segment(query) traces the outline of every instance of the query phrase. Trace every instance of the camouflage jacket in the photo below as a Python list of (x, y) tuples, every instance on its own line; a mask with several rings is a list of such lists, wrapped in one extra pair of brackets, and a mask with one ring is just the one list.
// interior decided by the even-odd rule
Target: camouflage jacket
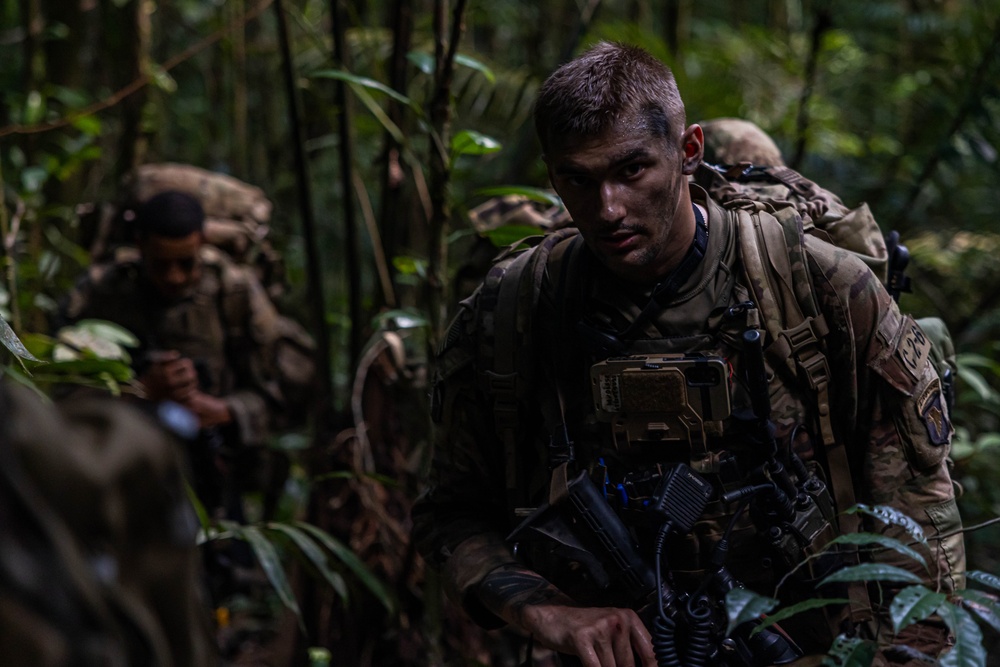
[[(168, 303), (159, 298), (142, 271), (138, 258), (124, 258), (112, 263), (95, 265), (67, 298), (63, 317), (71, 323), (83, 319), (104, 319), (124, 327), (137, 336), (141, 347), (134, 355), (134, 364), (140, 373), (149, 351), (175, 350), (195, 362), (203, 391), (226, 400), (234, 419), (236, 436), (242, 445), (253, 446), (264, 443), (269, 429), (298, 396), (290, 396), (282, 367), (288, 359), (286, 344), (292, 333), (307, 346), (312, 344), (298, 326), (279, 314), (250, 270), (228, 260), (223, 253), (206, 244), (201, 250), (202, 275), (192, 294), (179, 302)], [(308, 383), (312, 376), (311, 360), (299, 354), (294, 372)]]
[(0, 436), (0, 652), (4, 663), (42, 667), (143, 665), (150, 667), (204, 667), (221, 664), (211, 633), (196, 543), (197, 519), (184, 491), (182, 454), (178, 442), (139, 409), (107, 397), (90, 397), (55, 406), (21, 386), (7, 381), (0, 383), (0, 412), (4, 414)]
[[(807, 236), (805, 249), (817, 299), (831, 331), (824, 340), (832, 377), (830, 411), (837, 442), (846, 445), (857, 501), (892, 506), (912, 516), (928, 535), (930, 572), (893, 552), (880, 554), (880, 560), (911, 569), (932, 587), (948, 591), (960, 586), (965, 567), (962, 537), (934, 540), (961, 527), (947, 462), (951, 433), (936, 374), (925, 353), (908, 366), (913, 328), (868, 268), (852, 254)], [(478, 292), (460, 310), (438, 361), (436, 446), (429, 488), (414, 509), (415, 538), (424, 557), (443, 570), (448, 588), (482, 624), (497, 623), (475, 598), (475, 586), (494, 568), (516, 561), (504, 537), (514, 528), (507, 499), (505, 449), (498, 440), (490, 399), (481, 382), (491, 360), (482, 358)], [(565, 418), (579, 467), (592, 468), (604, 460), (612, 476), (635, 462), (613, 449), (594, 420), (589, 371), (595, 356), (579, 349), (578, 321), (600, 330), (622, 331), (648, 303), (650, 292), (623, 283), (606, 271), (573, 236), (552, 249), (530, 338), (537, 354), (534, 379), (520, 407), (516, 460), (527, 506), (544, 502), (549, 482), (546, 442)], [(733, 368), (741, 367), (737, 341), (747, 322), (728, 316), (750, 298), (731, 217), (695, 185), (691, 197), (709, 212), (706, 256), (662, 310), (631, 339), (626, 354), (709, 352), (723, 356)], [(810, 396), (797, 382), (769, 367), (772, 413), (778, 445), (786, 449), (798, 425), (812, 425)], [(668, 542), (667, 553), (672, 571), (699, 571), (728, 514), (716, 502), (690, 534)], [(734, 575), (752, 589), (770, 595), (783, 572), (764, 566), (750, 521), (737, 526), (729, 559)], [(823, 446), (797, 437), (793, 447), (803, 459), (821, 461)], [(737, 380), (733, 390), (734, 412), (750, 399)], [(824, 632), (804, 644), (824, 652), (832, 638)]]

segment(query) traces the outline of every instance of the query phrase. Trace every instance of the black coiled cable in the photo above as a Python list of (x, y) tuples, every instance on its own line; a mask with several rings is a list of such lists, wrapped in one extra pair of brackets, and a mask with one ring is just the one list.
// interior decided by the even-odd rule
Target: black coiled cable
[(702, 596), (693, 604), (688, 604), (688, 626), (686, 658), (685, 664), (691, 667), (705, 667), (713, 651), (711, 619), (711, 611), (708, 598)]
[(656, 614), (651, 635), (654, 652), (658, 667), (682, 667), (682, 663), (678, 652), (675, 639), (676, 635), (676, 623), (664, 614)]

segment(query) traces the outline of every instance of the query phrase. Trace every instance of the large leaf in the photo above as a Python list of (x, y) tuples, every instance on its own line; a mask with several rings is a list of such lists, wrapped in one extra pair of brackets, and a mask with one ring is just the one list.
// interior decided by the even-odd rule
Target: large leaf
[(411, 99), (385, 84), (376, 80), (360, 76), (341, 70), (322, 70), (311, 74), (310, 78), (326, 78), (339, 80), (358, 85), (370, 90), (374, 90), (382, 93), (411, 108), (416, 111), (420, 111), (419, 106), (414, 103)]
[(530, 237), (540, 235), (540, 230), (535, 227), (524, 225), (502, 225), (500, 227), (486, 231), (484, 235), (495, 247), (502, 248), (509, 247)]
[(963, 590), (958, 593), (962, 606), (967, 609), (998, 632), (1000, 632), (1000, 614), (998, 614), (998, 602), (995, 596), (976, 590)]
[(491, 83), (496, 83), (496, 76), (490, 68), (478, 60), (463, 54), (456, 54), (455, 61), (456, 63), (470, 68), (483, 74), (486, 79)]
[(311, 535), (318, 542), (325, 547), (348, 568), (391, 614), (395, 607), (393, 597), (383, 584), (360, 560), (352, 551), (333, 536), (310, 524), (303, 522), (296, 522), (295, 525)]
[(127, 364), (119, 360), (94, 358), (60, 362), (44, 363), (32, 371), (39, 376), (48, 376), (54, 380), (71, 380), (75, 377), (86, 378), (96, 378), (102, 375), (106, 375), (118, 382), (127, 382), (131, 380), (134, 374), (132, 368)]
[(985, 667), (987, 655), (982, 643), (983, 638), (981, 630), (969, 612), (950, 602), (945, 602), (938, 607), (937, 612), (955, 636), (955, 645), (944, 655), (939, 660), (940, 667)]
[(267, 523), (266, 528), (284, 535), (288, 537), (344, 601), (348, 602), (348, 592), (343, 577), (338, 573), (330, 569), (327, 554), (307, 535), (301, 529), (282, 523)]
[(303, 619), (290, 584), (286, 575), (276, 548), (266, 536), (256, 526), (232, 526), (233, 534), (249, 543), (262, 569), (284, 605), (297, 616), (300, 627), (304, 633), (305, 631)]
[[(423, 73), (429, 76), (434, 73), (435, 65), (435, 58), (433, 54), (425, 51), (412, 51), (407, 54), (408, 60)], [(455, 59), (456, 64), (465, 66), (482, 73), (487, 80), (491, 83), (495, 83), (496, 79), (496, 75), (489, 67), (477, 60), (469, 56), (461, 54), (456, 54)]]
[(964, 385), (975, 391), (981, 401), (986, 401), (995, 400), (997, 393), (990, 385), (983, 375), (977, 371), (970, 368), (960, 367), (958, 370), (958, 375)]
[(926, 539), (920, 526), (910, 517), (896, 509), (885, 505), (879, 505), (871, 506), (859, 503), (846, 511), (849, 513), (862, 513), (876, 518), (885, 523), (898, 526), (904, 530), (920, 543), (926, 544)]
[(30, 353), (7, 322), (0, 317), (0, 342), (13, 354), (21, 359), (32, 361), (39, 361), (35, 356)]
[(530, 200), (535, 201), (553, 206), (560, 206), (562, 202), (558, 195), (553, 192), (547, 190), (525, 186), (498, 186), (478, 189), (473, 193), (477, 196), (492, 197), (499, 197), (513, 195), (523, 196)]
[(478, 132), (470, 130), (464, 130), (455, 134), (451, 142), (451, 150), (452, 160), (459, 156), (466, 155), (482, 155), (496, 153), (502, 149), (502, 145), (495, 139)]
[(365, 107), (366, 107), (398, 144), (403, 145), (407, 145), (407, 138), (402, 130), (389, 116), (382, 108), (376, 100), (368, 93), (366, 89), (358, 84), (351, 84), (352, 90)]
[(831, 583), (879, 581), (887, 581), (920, 584), (922, 581), (920, 577), (906, 570), (895, 566), (879, 563), (864, 563), (847, 567), (835, 572), (819, 582), (818, 587)]
[(803, 612), (826, 606), (835, 605), (843, 605), (848, 604), (851, 600), (844, 598), (812, 598), (782, 609), (777, 612), (770, 614), (753, 630), (752, 635), (767, 627)]
[(966, 578), (994, 589), (1000, 591), (1000, 577), (989, 573), (974, 570), (966, 572)]
[(948, 598), (945, 594), (932, 591), (923, 586), (911, 586), (905, 588), (897, 593), (890, 606), (890, 615), (894, 625), (896, 634), (912, 623), (926, 619)]
[(876, 544), (885, 548), (893, 550), (921, 563), (926, 569), (926, 561), (924, 557), (911, 547), (893, 538), (882, 535), (870, 533), (851, 533), (838, 536), (828, 544), (846, 544), (858, 546)]
[(779, 601), (742, 588), (734, 588), (726, 593), (725, 606), (727, 611), (729, 623), (726, 633), (727, 637), (738, 626), (745, 622), (754, 620), (767, 613), (779, 604)]
[(870, 667), (874, 659), (877, 646), (874, 642), (854, 637), (847, 637), (841, 634), (835, 640), (822, 664), (827, 667)]

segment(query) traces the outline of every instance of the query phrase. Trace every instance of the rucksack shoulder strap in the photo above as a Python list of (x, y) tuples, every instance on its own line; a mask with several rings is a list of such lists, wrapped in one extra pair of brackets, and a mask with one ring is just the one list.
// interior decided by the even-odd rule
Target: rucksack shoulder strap
[(477, 322), (480, 335), (478, 356), (481, 382), (484, 392), (491, 398), (496, 431), (505, 449), (506, 481), (509, 506), (514, 508), (523, 504), (519, 487), (520, 478), (516, 448), (519, 417), (519, 403), (531, 381), (534, 359), (534, 350), (532, 336), (534, 315), (539, 299), (548, 258), (553, 247), (563, 240), (578, 234), (577, 229), (565, 228), (551, 234), (522, 241), (501, 254), (489, 271), (479, 291), (477, 310)]
[[(759, 308), (762, 325), (768, 334), (767, 354), (775, 368), (787, 369), (800, 384), (804, 383), (815, 397), (815, 413), (820, 436), (825, 447), (839, 507), (842, 511), (855, 503), (854, 487), (845, 447), (833, 435), (830, 390), (830, 369), (824, 341), (830, 329), (818, 306), (808, 265), (800, 216), (791, 208), (778, 209), (770, 216), (761, 216), (761, 208), (754, 202), (736, 207), (730, 207), (737, 230), (747, 283)], [(857, 527), (857, 519), (853, 514), (841, 517), (841, 529), (847, 533)]]
[[(744, 201), (728, 205), (737, 230), (747, 283), (754, 295), (769, 342), (766, 352), (774, 367), (789, 369), (798, 383), (807, 385), (815, 399), (814, 412), (824, 446), (831, 485), (838, 511), (838, 523), (841, 534), (856, 533), (860, 526), (858, 515), (844, 512), (857, 503), (854, 482), (845, 444), (833, 436), (830, 393), (830, 371), (825, 342), (829, 329), (816, 300), (806, 254), (802, 219), (792, 207), (771, 208), (758, 202)], [(871, 618), (871, 602), (863, 584), (850, 584), (848, 594), (851, 599), (850, 614), (855, 623)], [(772, 215), (759, 215), (768, 209)]]

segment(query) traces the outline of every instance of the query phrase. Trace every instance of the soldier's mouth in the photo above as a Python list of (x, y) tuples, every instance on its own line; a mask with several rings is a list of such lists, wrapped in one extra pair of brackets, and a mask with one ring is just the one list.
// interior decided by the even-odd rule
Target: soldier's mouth
[(620, 229), (608, 234), (600, 234), (597, 239), (599, 245), (603, 248), (613, 251), (622, 251), (630, 249), (638, 242), (639, 236), (635, 231), (627, 229)]

